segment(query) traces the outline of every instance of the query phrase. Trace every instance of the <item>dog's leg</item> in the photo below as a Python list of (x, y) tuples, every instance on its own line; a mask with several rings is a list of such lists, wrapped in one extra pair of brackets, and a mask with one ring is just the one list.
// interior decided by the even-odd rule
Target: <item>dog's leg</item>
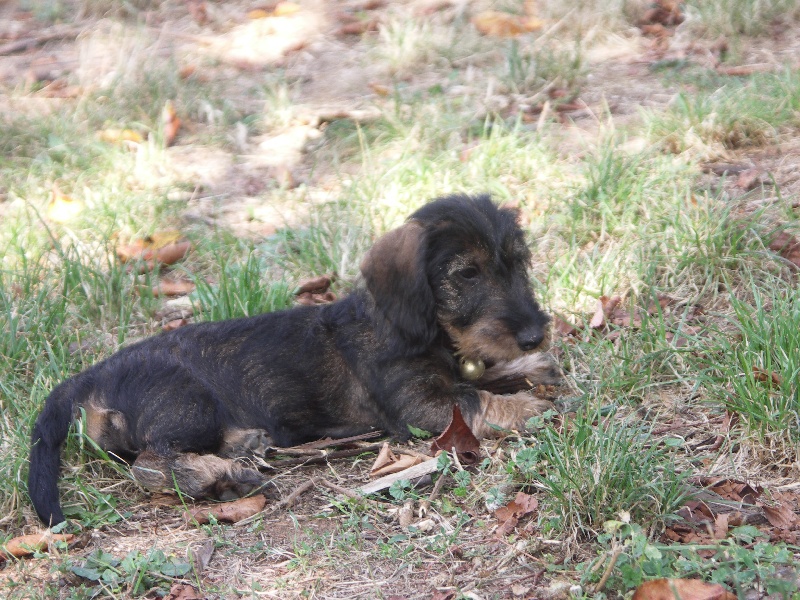
[(480, 387), (495, 391), (506, 389), (514, 391), (533, 388), (539, 385), (559, 385), (563, 383), (564, 377), (559, 365), (554, 357), (548, 353), (537, 352), (532, 354), (527, 354), (510, 361), (498, 363), (487, 369), (486, 371), (476, 383)]
[(275, 445), (266, 430), (258, 429), (232, 429), (224, 431), (223, 440), (217, 455), (226, 458), (247, 458), (253, 456), (264, 457), (269, 449)]
[(202, 455), (191, 453), (163, 456), (151, 451), (145, 451), (139, 455), (132, 467), (132, 473), (137, 482), (150, 491), (167, 492), (174, 491), (176, 487), (181, 493), (194, 498), (210, 497), (222, 500), (228, 500), (247, 495), (264, 486), (267, 481), (257, 470), (245, 467), (234, 460), (209, 454)]
[(493, 425), (503, 430), (523, 430), (528, 419), (555, 407), (552, 402), (534, 396), (526, 392), (520, 392), (509, 395), (496, 395), (484, 390), (479, 390), (480, 410), (468, 422), (474, 434), (479, 438), (500, 436), (502, 432), (489, 425)]

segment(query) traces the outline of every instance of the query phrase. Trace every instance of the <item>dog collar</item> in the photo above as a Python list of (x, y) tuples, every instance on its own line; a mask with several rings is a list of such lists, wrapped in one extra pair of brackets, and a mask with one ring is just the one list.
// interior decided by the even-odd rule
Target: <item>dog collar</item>
[(471, 359), (466, 357), (462, 357), (459, 362), (461, 376), (468, 380), (474, 381), (480, 378), (485, 371), (485, 363), (480, 359)]

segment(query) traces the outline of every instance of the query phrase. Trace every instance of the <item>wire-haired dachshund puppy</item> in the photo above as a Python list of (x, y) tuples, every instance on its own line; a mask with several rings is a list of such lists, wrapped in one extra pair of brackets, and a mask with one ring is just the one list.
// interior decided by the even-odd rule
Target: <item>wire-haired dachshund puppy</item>
[(345, 437), (381, 429), (400, 439), (409, 438), (409, 425), (438, 433), (446, 427), (456, 404), (478, 437), (500, 430), (521, 429), (530, 416), (543, 412), (551, 404), (524, 391), (500, 396), (480, 388), (513, 374), (533, 385), (558, 383), (562, 374), (550, 356), (541, 352), (548, 340), (549, 318), (534, 301), (527, 272), (531, 256), (513, 210), (498, 207), (486, 196), (451, 196), (435, 200), (416, 211), (405, 224), (378, 239), (360, 264), (366, 287), (336, 302), (222, 322), (194, 324), (135, 343), (54, 388), (33, 428), (28, 491), (39, 518), (50, 526), (64, 521), (57, 488), (61, 447), (73, 420), (83, 412), (86, 432), (102, 449), (131, 462), (134, 479), (150, 490), (178, 489), (188, 496), (226, 498), (249, 493), (266, 482), (264, 474), (235, 459), (263, 451), (270, 446), (287, 447), (325, 437)]

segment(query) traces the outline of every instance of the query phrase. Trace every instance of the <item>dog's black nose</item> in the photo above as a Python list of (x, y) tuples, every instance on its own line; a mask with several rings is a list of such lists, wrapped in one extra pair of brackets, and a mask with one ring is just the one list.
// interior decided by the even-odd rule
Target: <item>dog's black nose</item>
[(537, 329), (525, 329), (516, 334), (516, 340), (519, 347), (522, 351), (528, 351), (533, 350), (539, 346), (544, 339), (544, 333)]

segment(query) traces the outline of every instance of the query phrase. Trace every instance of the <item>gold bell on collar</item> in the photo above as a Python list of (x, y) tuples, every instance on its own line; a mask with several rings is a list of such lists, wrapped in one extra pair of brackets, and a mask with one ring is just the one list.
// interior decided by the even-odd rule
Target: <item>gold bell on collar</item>
[(485, 373), (485, 363), (480, 359), (470, 359), (463, 356), (460, 360), (460, 372), (463, 378), (472, 381), (479, 379)]

